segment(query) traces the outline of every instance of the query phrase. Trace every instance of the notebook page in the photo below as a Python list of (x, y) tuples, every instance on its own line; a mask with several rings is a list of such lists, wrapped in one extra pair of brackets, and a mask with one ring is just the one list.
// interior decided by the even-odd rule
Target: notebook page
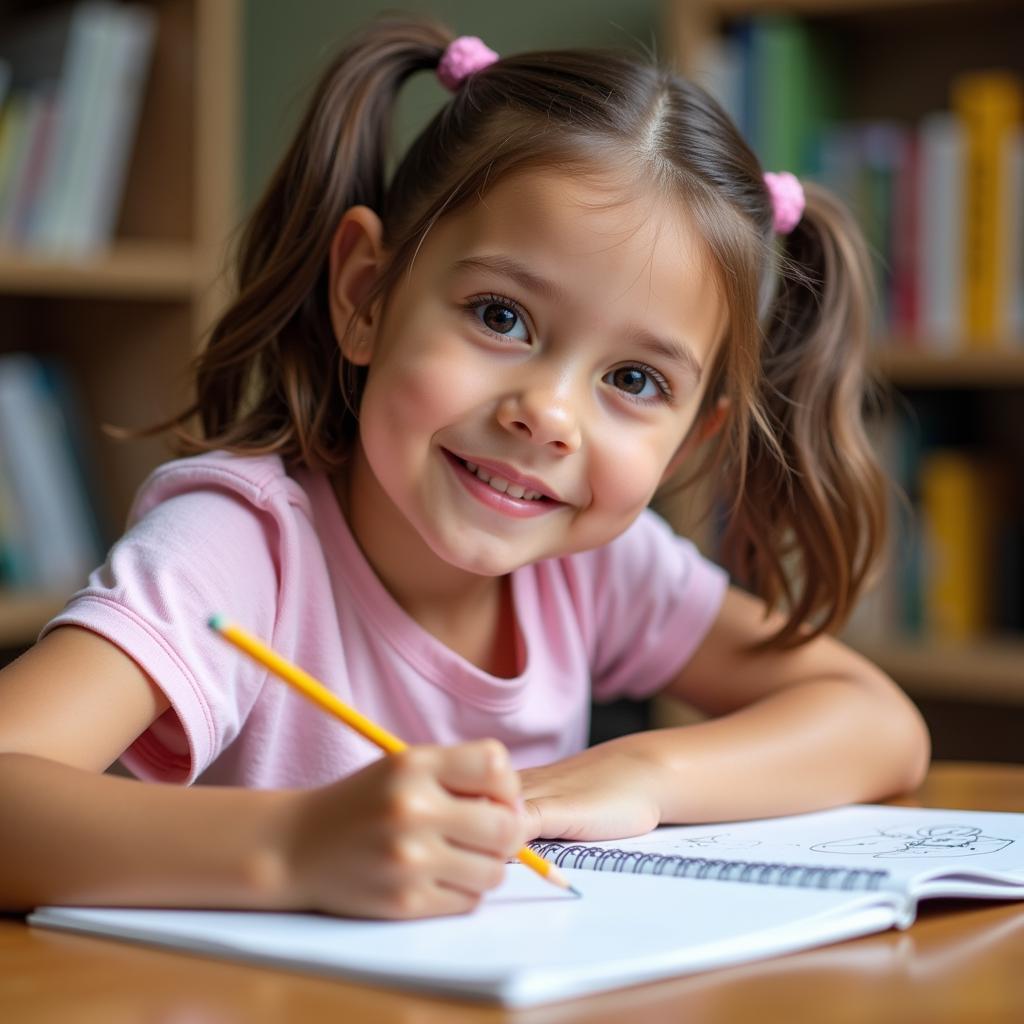
[[(846, 888), (916, 890), (916, 884), (939, 877), (950, 879), (947, 887), (928, 886), (928, 894), (1024, 896), (1024, 814), (869, 805), (853, 806), (775, 819), (706, 825), (663, 827), (645, 836), (621, 840), (571, 844), (532, 844), (555, 863), (608, 871), (640, 871), (710, 879), (719, 877), (785, 885), (834, 885)], [(631, 853), (626, 859), (602, 853), (607, 850)], [(1007, 883), (1003, 886), (981, 885), (986, 881)]]
[(579, 900), (555, 890), (519, 864), (510, 866), (505, 882), (471, 915), (414, 922), (351, 921), (321, 916), (272, 913), (68, 908), (42, 908), (30, 917), (30, 923), (94, 932), (185, 949), (331, 973), (395, 987), (422, 988), (523, 1006), (780, 954), (885, 929), (900, 917), (899, 898), (891, 893), (841, 893), (586, 872), (568, 873), (583, 895)]

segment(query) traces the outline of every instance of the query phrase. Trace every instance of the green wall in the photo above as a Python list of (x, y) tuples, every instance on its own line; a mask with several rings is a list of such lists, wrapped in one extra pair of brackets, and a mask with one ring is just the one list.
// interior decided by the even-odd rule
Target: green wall
[[(354, 29), (378, 12), (399, 10), (432, 15), (459, 34), (477, 35), (500, 54), (532, 49), (583, 46), (613, 46), (644, 49), (654, 48), (662, 6), (661, 0), (517, 0), (512, 4), (463, 0), (407, 0), (403, 3), (368, 0), (246, 0), (243, 81), (243, 202), (246, 207), (256, 198), (288, 143), (318, 75), (340, 43)], [(444, 100), (446, 93), (427, 74), (414, 77), (404, 91), (398, 112), (398, 137), (407, 139)]]

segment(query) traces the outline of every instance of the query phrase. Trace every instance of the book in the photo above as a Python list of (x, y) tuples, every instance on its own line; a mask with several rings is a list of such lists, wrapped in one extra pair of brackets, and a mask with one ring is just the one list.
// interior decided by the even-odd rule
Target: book
[(357, 920), (279, 912), (43, 907), (28, 915), (30, 924), (297, 969), (405, 989), (417, 989), (523, 1007), (779, 955), (912, 924), (921, 898), (1024, 899), (1024, 814), (860, 805), (761, 821), (661, 828), (639, 838), (597, 843), (533, 842), (531, 846), (558, 864), (583, 895), (579, 899), (553, 890), (523, 865), (511, 864), (504, 881), (469, 915), (408, 922)]
[(992, 537), (996, 524), (997, 501), (994, 469), (975, 453), (949, 448), (936, 448), (928, 451), (922, 457), (919, 471), (923, 533), (923, 617), (926, 632), (945, 641), (962, 642), (977, 637), (990, 627), (995, 579)]
[(72, 177), (59, 185), (54, 210), (42, 234), (49, 246), (81, 254), (108, 245), (114, 236), (152, 58), (157, 28), (157, 14), (150, 6), (138, 4), (98, 4), (94, 45), (85, 59), (84, 76), (89, 80), (88, 104), (77, 132), (70, 141), (66, 166), (73, 169)]
[(69, 6), (57, 5), (35, 5), (36, 9), (10, 19), (0, 36), (0, 52), (11, 70), (10, 83), (12, 98), (17, 98), (25, 111), (23, 133), (19, 136), (15, 164), (0, 176), (6, 184), (1, 221), (4, 244), (19, 245), (25, 242), (35, 211), (43, 205), (46, 178), (61, 132), (61, 124), (64, 119), (60, 94), (60, 84), (71, 49)]
[(1005, 319), (1012, 302), (1008, 293), (1018, 283), (1012, 279), (1015, 272), (1006, 262), (1017, 259), (1013, 250), (1022, 240), (1007, 241), (1005, 235), (1014, 225), (1012, 190), (1015, 185), (1011, 166), (1024, 104), (1024, 81), (1010, 72), (991, 71), (962, 74), (955, 79), (952, 88), (953, 109), (964, 125), (967, 158), (965, 175), (964, 226), (965, 261), (964, 326), (973, 347), (989, 348), (1004, 344), (1014, 326)]
[(55, 370), (27, 354), (14, 353), (0, 357), (0, 461), (5, 467), (21, 525), (27, 578), (21, 581), (40, 589), (62, 590), (83, 584), (89, 571), (99, 562), (101, 554), (95, 518), (88, 502), (72, 438), (74, 431), (52, 380)]
[(816, 170), (819, 139), (826, 122), (837, 118), (840, 103), (838, 79), (834, 69), (837, 65), (830, 35), (819, 28), (815, 28), (805, 19), (783, 14), (766, 14), (752, 19), (749, 54), (752, 84), (753, 122), (756, 127), (753, 144), (767, 170), (784, 169), (803, 177)]
[(18, 144), (8, 174), (0, 177), (4, 184), (0, 223), (6, 243), (78, 255), (88, 253), (109, 243), (115, 230), (136, 135), (159, 18), (152, 5), (116, 3), (111, 0), (82, 0), (54, 5), (16, 21), (13, 29), (0, 38), (0, 54), (12, 68), (12, 89), (26, 115), (13, 121), (22, 131), (13, 140)]
[(963, 337), (964, 253), (963, 237), (964, 221), (962, 206), (964, 197), (965, 137), (961, 120), (948, 112), (937, 112), (926, 116), (918, 126), (920, 185), (916, 220), (917, 230), (917, 290), (919, 298), (917, 328), (925, 344), (933, 351), (951, 353), (961, 345)]
[(712, 80), (728, 99), (726, 106), (748, 143), (756, 151), (767, 170), (787, 170), (801, 177), (817, 171), (820, 137), (827, 121), (834, 120), (842, 103), (831, 34), (801, 18), (775, 12), (736, 21), (726, 41), (702, 54), (702, 61), (712, 60)]
[(41, 188), (42, 199), (32, 217), (26, 243), (37, 249), (59, 249), (63, 247), (60, 221), (68, 204), (81, 201), (81, 176), (87, 164), (83, 141), (86, 134), (95, 130), (95, 121), (101, 115), (97, 105), (101, 99), (96, 88), (103, 77), (104, 51), (104, 27), (109, 6), (99, 0), (86, 0), (59, 9), (53, 16), (55, 23), (62, 27), (64, 45), (58, 87), (60, 113), (57, 137)]
[(26, 532), (23, 515), (15, 496), (2, 444), (0, 447), (0, 586), (13, 587), (24, 586), (32, 582), (31, 569), (26, 556)]
[(1003, 249), (999, 255), (1004, 272), (1004, 285), (997, 317), (1005, 329), (1007, 344), (1019, 350), (1024, 346), (1024, 126), (1016, 126), (1006, 139), (1005, 154), (1007, 187), (1005, 208), (1006, 228), (1003, 235)]

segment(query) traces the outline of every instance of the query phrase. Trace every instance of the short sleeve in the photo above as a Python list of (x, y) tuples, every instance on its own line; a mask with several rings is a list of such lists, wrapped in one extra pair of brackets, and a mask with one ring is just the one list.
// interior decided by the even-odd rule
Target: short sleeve
[(680, 670), (701, 643), (718, 614), (728, 585), (726, 572), (702, 556), (691, 542), (677, 535), (655, 512), (646, 509), (631, 527), (610, 544), (594, 553), (590, 569), (593, 574), (588, 589), (593, 601), (592, 695), (598, 702), (625, 697), (641, 699), (656, 693)]
[(192, 783), (237, 735), (265, 680), (265, 672), (213, 633), (207, 626), (210, 615), (221, 612), (262, 636), (272, 637), (278, 588), (276, 523), (273, 515), (238, 492), (209, 484), (157, 501), (112, 548), (104, 565), (92, 573), (86, 586), (43, 631), (71, 624), (93, 631), (121, 648), (146, 672), (167, 697), (171, 708), (122, 755), (122, 763), (141, 779)]

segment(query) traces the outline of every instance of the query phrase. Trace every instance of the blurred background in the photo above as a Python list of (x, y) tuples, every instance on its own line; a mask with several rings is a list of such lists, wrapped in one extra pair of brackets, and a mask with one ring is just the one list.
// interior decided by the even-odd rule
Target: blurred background
[[(845, 637), (893, 675), (928, 717), (938, 757), (1024, 762), (1024, 5), (1017, 0), (572, 0), (494, 4), (454, 0), (397, 4), (352, 0), (177, 0), (0, 2), (0, 664), (28, 646), (120, 533), (136, 486), (168, 453), (161, 441), (116, 442), (100, 425), (142, 426), (178, 410), (187, 398), (184, 369), (227, 295), (224, 248), (284, 151), (318, 73), (347, 34), (376, 12), (398, 8), (431, 14), (462, 34), (477, 34), (500, 52), (564, 46), (618, 46), (653, 54), (692, 75), (720, 98), (768, 169), (784, 169), (827, 183), (853, 206), (872, 247), (878, 296), (873, 363), (882, 387), (870, 410), (871, 436), (893, 479), (893, 538), (884, 576), (858, 608)], [(395, 137), (407, 141), (446, 97), (429, 75), (415, 77), (401, 100)], [(686, 708), (616, 706), (596, 714), (595, 738), (639, 724), (686, 721)], [(690, 507), (668, 500), (658, 510), (714, 554), (714, 529), (694, 524)]]

